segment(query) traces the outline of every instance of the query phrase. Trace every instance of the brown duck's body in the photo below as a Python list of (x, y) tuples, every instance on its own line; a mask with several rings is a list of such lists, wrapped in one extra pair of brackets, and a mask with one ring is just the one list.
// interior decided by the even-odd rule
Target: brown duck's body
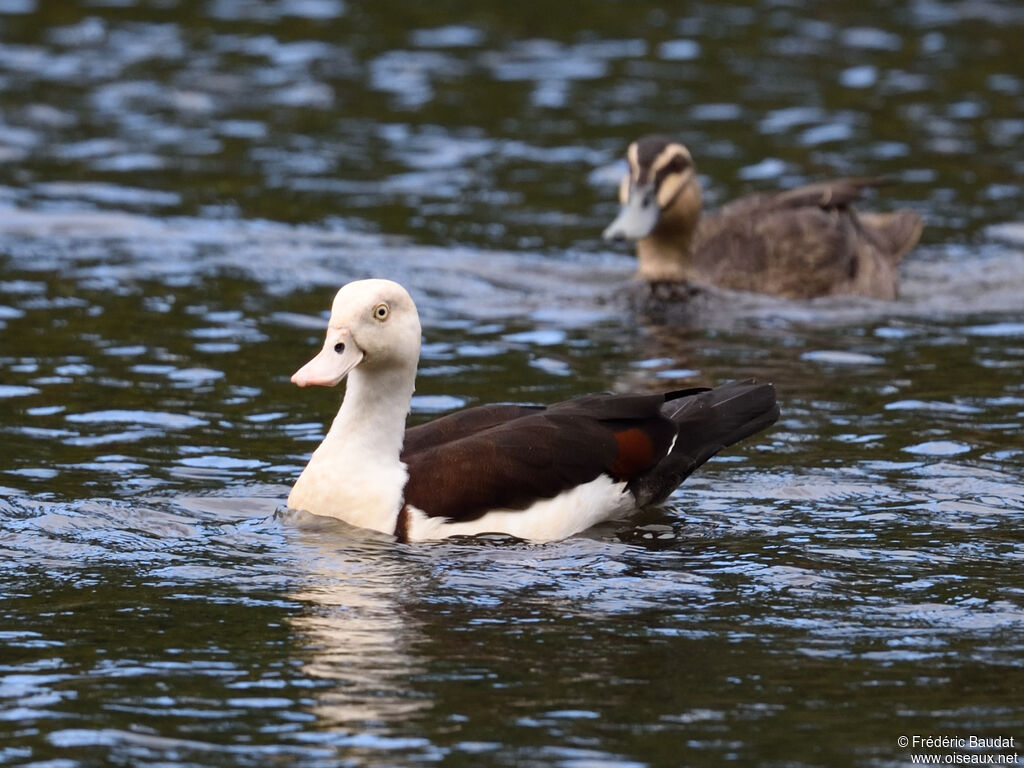
[[(916, 245), (924, 225), (921, 216), (907, 209), (884, 214), (858, 212), (853, 205), (868, 189), (885, 183), (878, 179), (841, 179), (809, 185), (783, 192), (754, 194), (729, 203), (715, 213), (702, 218), (700, 187), (686, 148), (663, 137), (646, 137), (630, 146), (630, 175), (623, 181), (623, 213), (604, 233), (609, 238), (637, 237), (638, 277), (646, 281), (683, 281), (798, 299), (847, 293), (889, 300), (897, 297), (899, 260)], [(645, 201), (658, 211), (642, 210)], [(643, 223), (633, 227), (639, 217), (647, 217)]]
[[(878, 183), (869, 179), (843, 179), (806, 186), (778, 194), (759, 194), (740, 198), (700, 221), (693, 244), (690, 279), (724, 288), (770, 294), (796, 299), (839, 294), (850, 294), (894, 300), (898, 293), (900, 260), (917, 243), (923, 226), (921, 216), (907, 209), (888, 214), (861, 214), (850, 204), (861, 197), (864, 189)], [(650, 237), (660, 247), (657, 229)]]

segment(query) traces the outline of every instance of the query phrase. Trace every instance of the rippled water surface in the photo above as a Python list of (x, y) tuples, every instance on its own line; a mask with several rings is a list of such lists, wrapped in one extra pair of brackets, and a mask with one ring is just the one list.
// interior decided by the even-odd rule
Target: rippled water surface
[[(737, 3), (410, 3), (309, 0), (176, 2), (0, 0), (0, 765), (462, 766), (905, 765), (912, 759), (900, 735), (999, 736), (1024, 741), (1024, 224), (1024, 77), (1019, 52), (1024, 13), (1015, 2)], [(328, 302), (340, 283), (374, 274), (400, 280), (412, 289), (424, 319), (425, 343), (413, 420), (488, 401), (551, 401), (594, 390), (675, 388), (756, 375), (776, 382), (784, 411), (778, 426), (711, 461), (660, 510), (559, 543), (534, 545), (494, 536), (417, 546), (284, 509), (282, 501), (337, 405), (340, 392), (295, 390), (287, 377), (318, 348)], [(876, 208), (914, 207), (928, 219), (922, 245), (905, 261), (900, 301), (716, 299), (686, 325), (632, 315), (618, 296), (634, 268), (628, 249), (598, 239), (613, 214), (624, 145), (653, 130), (675, 133), (693, 149), (711, 207), (740, 194), (834, 175), (885, 175), (897, 181), (869, 203)], [(980, 758), (993, 750), (915, 750)]]

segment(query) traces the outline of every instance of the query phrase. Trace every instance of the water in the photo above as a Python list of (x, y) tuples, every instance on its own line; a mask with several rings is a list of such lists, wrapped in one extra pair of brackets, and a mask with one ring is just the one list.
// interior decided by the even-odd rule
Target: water
[[(414, 765), (645, 766), (746, 764), (888, 766), (911, 762), (900, 735), (999, 736), (1021, 739), (1024, 517), (1024, 228), (1021, 224), (1024, 92), (1018, 50), (1024, 15), (1013, 3), (697, 4), (678, 12), (653, 3), (489, 6), (343, 2), (59, 3), (7, 0), (0, 16), (0, 765)], [(318, 348), (329, 300), (340, 283), (374, 274), (409, 285), (424, 315), (425, 343), (413, 420), (488, 401), (551, 401), (594, 390), (675, 388), (756, 375), (776, 382), (784, 411), (778, 426), (705, 465), (661, 510), (556, 544), (532, 545), (498, 536), (414, 546), (282, 508), (288, 488), (321, 436), (341, 393), (296, 390), (287, 379)], [(922, 246), (905, 262), (903, 298), (893, 304), (846, 298), (793, 303), (758, 298), (712, 303), (692, 323), (664, 325), (630, 314), (616, 296), (634, 268), (628, 251), (602, 242), (627, 141), (652, 130), (675, 132), (692, 147), (711, 207), (741, 193), (839, 174), (884, 174), (897, 180), (872, 207), (912, 206), (928, 219)]]

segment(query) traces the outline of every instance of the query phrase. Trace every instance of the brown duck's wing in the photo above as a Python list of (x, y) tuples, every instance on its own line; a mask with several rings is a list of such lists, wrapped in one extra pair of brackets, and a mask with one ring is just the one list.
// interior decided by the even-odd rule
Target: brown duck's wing
[(811, 184), (780, 192), (757, 193), (738, 198), (719, 209), (711, 218), (725, 221), (753, 216), (764, 215), (777, 211), (790, 211), (808, 207), (826, 210), (845, 208), (857, 201), (863, 199), (865, 190), (892, 182), (881, 178), (844, 178)]
[[(890, 213), (872, 213), (856, 212), (857, 233), (863, 236), (863, 247), (870, 248), (880, 257), (895, 265), (918, 243), (923, 227), (923, 218), (916, 212), (904, 208)], [(848, 210), (853, 213), (852, 203), (862, 199), (865, 190), (894, 183), (890, 180), (882, 178), (845, 178), (809, 185), (778, 194), (776, 198), (776, 206), (794, 208), (815, 206), (827, 210)]]
[(473, 520), (494, 509), (524, 510), (538, 500), (548, 499), (605, 474), (624, 482), (655, 465), (668, 453), (677, 428), (660, 411), (665, 395), (592, 395), (576, 399), (416, 451), (403, 457), (409, 471), (404, 500), (429, 515), (459, 521)]
[(775, 208), (797, 208), (811, 206), (827, 209), (844, 208), (857, 201), (863, 199), (865, 190), (893, 183), (885, 178), (844, 178), (820, 182), (773, 194)]
[[(737, 221), (744, 218), (767, 216), (774, 212), (793, 211), (805, 208), (817, 208), (823, 210), (852, 210), (852, 204), (864, 198), (865, 190), (894, 183), (886, 178), (843, 178), (808, 185), (777, 193), (763, 193), (745, 196), (724, 206), (716, 215), (709, 217), (706, 229), (709, 235), (723, 227), (734, 226)], [(881, 254), (897, 262), (917, 244), (923, 228), (923, 217), (907, 208), (887, 213), (868, 213), (857, 211), (859, 227)]]
[(710, 217), (699, 229), (695, 249), (694, 263), (708, 282), (725, 288), (766, 293), (793, 298), (803, 298), (834, 293), (836, 287), (848, 284), (856, 276), (858, 234), (856, 220), (847, 212), (823, 209), (814, 205), (792, 208), (767, 207), (744, 216)]
[(402, 453), (403, 460), (418, 452), (489, 429), (498, 425), (505, 424), (525, 416), (545, 411), (545, 406), (509, 404), (495, 404), (464, 409), (423, 424), (406, 429)]
[(732, 202), (700, 223), (695, 244), (695, 267), (712, 283), (727, 288), (774, 294), (791, 298), (806, 298), (837, 293), (853, 293), (884, 298), (895, 298), (898, 282), (896, 267), (900, 258), (917, 242), (923, 223), (913, 211), (898, 211), (891, 214), (860, 214), (851, 205), (862, 197), (866, 189), (888, 183), (884, 178), (847, 178), (812, 184), (783, 192), (751, 195)]

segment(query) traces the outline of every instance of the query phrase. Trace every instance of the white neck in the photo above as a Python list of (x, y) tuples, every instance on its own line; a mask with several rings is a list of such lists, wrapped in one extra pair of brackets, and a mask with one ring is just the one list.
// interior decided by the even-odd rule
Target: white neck
[(415, 384), (415, 359), (412, 366), (376, 371), (358, 367), (348, 375), (344, 399), (327, 435), (296, 482), (288, 499), (288, 506), (317, 514), (336, 517), (356, 526), (392, 533), (401, 507), (408, 472), (400, 459), (406, 420)]

